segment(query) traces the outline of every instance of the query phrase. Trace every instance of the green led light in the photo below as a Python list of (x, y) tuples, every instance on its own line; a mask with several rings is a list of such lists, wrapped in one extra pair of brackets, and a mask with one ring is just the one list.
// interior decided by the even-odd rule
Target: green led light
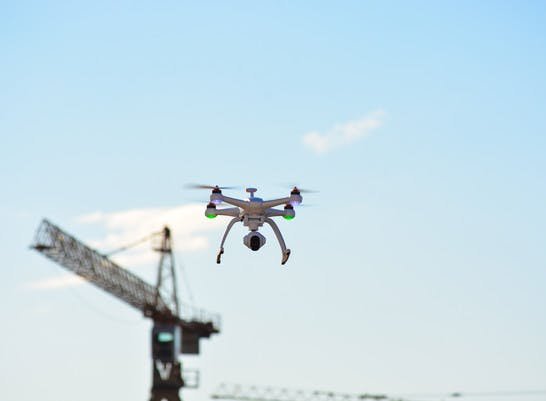
[(163, 343), (168, 342), (172, 342), (174, 339), (174, 337), (172, 333), (168, 332), (160, 332), (157, 337), (158, 341)]
[(206, 217), (211, 219), (217, 217), (217, 215), (215, 214), (210, 214), (206, 213), (206, 215), (205, 213)]
[(287, 220), (291, 220), (294, 219), (295, 216), (287, 215), (282, 216)]

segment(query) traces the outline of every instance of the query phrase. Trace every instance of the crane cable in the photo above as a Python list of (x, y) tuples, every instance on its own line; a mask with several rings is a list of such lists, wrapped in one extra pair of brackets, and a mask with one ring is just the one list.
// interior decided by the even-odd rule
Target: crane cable
[(176, 262), (176, 266), (181, 273), (183, 280), (184, 285), (188, 294), (189, 299), (190, 303), (190, 307), (195, 305), (195, 301), (194, 297), (193, 292), (190, 285), (186, 269), (184, 264), (179, 262), (177, 257)]
[(130, 243), (126, 245), (106, 253), (103, 253), (104, 256), (110, 256), (137, 246), (151, 239), (155, 236), (159, 234), (161, 234), (160, 230), (159, 232), (155, 232), (144, 237), (136, 241)]
[[(111, 256), (118, 253), (122, 252), (135, 247), (151, 239), (157, 235), (161, 235), (164, 231), (158, 231), (150, 234), (140, 239), (108, 252), (102, 254), (105, 256)], [(190, 286), (187, 273), (184, 264), (180, 263), (178, 256), (175, 263), (183, 278), (184, 285), (188, 294), (190, 305), (194, 305), (195, 303), (193, 292)]]

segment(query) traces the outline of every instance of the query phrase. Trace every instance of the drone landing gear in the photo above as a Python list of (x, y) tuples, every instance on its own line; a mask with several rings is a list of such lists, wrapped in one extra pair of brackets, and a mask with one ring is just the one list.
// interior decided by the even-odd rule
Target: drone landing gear
[(285, 250), (287, 251), (283, 251), (283, 255), (281, 263), (283, 265), (287, 262), (291, 252), (290, 249)]
[[(282, 254), (281, 264), (284, 265), (288, 260), (291, 253), (291, 250), (287, 248), (279, 228), (274, 221), (270, 218), (266, 218), (265, 223), (269, 224), (274, 232), (277, 239), (281, 248)], [(224, 244), (231, 229), (235, 223), (242, 221), (242, 217), (234, 217), (230, 222), (227, 227), (222, 239), (216, 261), (219, 265), (221, 262), (221, 257), (224, 253)]]
[(265, 222), (269, 224), (271, 227), (276, 236), (282, 251), (282, 257), (281, 264), (283, 265), (287, 262), (291, 252), (290, 249), (287, 249), (284, 240), (280, 231), (280, 230), (275, 222), (270, 218), (265, 218)]
[(228, 234), (231, 229), (235, 223), (242, 221), (243, 220), (239, 217), (234, 217), (230, 222), (227, 227), (222, 239), (219, 251), (217, 255), (217, 258), (216, 263), (219, 264), (221, 263), (221, 256), (224, 252), (224, 248), (223, 247)]
[(217, 255), (216, 263), (219, 264), (221, 263), (221, 256), (224, 252), (224, 249), (222, 248), (221, 247)]

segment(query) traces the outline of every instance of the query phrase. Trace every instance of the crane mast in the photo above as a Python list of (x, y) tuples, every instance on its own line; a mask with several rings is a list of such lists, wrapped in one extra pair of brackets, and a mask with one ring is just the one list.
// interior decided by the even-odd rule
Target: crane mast
[(177, 292), (176, 269), (175, 271), (174, 258), (172, 248), (171, 233), (169, 227), (164, 227), (162, 234), (160, 246), (153, 249), (161, 254), (159, 263), (155, 297), (156, 303), (160, 300), (166, 303), (171, 311), (177, 316), (179, 315), (179, 304)]
[(34, 241), (31, 247), (45, 256), (105, 291), (141, 311), (144, 316), (153, 320), (152, 337), (152, 359), (153, 381), (150, 401), (180, 401), (179, 390), (186, 385), (183, 376), (182, 366), (178, 358), (178, 354), (199, 354), (199, 340), (220, 332), (220, 316), (197, 308), (180, 305), (178, 298), (171, 234), (169, 227), (165, 227), (161, 233), (160, 245), (154, 249), (160, 253), (157, 282), (155, 287), (115, 263), (106, 256), (91, 248), (44, 218), (37, 230)]

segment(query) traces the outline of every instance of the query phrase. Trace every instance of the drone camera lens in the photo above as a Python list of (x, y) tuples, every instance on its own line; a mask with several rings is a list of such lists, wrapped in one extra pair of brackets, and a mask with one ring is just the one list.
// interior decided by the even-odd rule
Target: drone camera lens
[(260, 240), (260, 239), (258, 236), (255, 235), (251, 237), (250, 242), (250, 248), (254, 251), (260, 250), (259, 249), (261, 245)]

